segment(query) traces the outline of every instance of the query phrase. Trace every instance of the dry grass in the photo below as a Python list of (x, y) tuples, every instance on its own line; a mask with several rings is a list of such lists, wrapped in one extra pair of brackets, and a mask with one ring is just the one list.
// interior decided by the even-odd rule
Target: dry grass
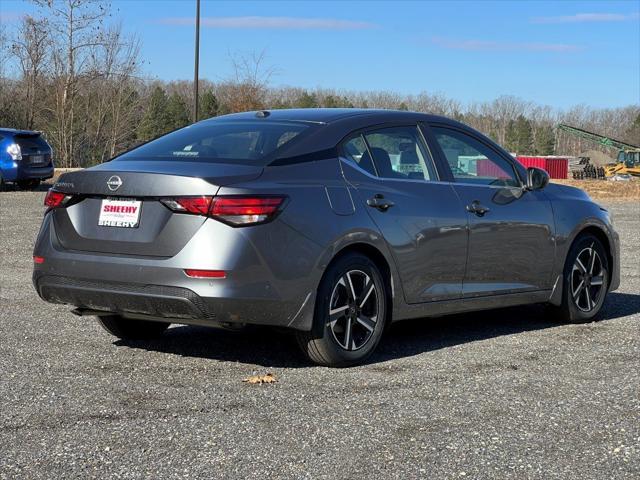
[(587, 192), (593, 200), (621, 201), (640, 200), (640, 179), (633, 178), (629, 181), (586, 180), (551, 180), (556, 183), (573, 186), (581, 189)]

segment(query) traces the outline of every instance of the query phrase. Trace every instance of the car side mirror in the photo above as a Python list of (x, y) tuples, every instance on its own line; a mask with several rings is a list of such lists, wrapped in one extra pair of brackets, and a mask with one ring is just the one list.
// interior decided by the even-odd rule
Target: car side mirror
[(544, 188), (549, 182), (550, 178), (547, 172), (539, 168), (533, 167), (529, 167), (527, 170), (527, 184), (526, 186), (528, 190), (539, 190)]

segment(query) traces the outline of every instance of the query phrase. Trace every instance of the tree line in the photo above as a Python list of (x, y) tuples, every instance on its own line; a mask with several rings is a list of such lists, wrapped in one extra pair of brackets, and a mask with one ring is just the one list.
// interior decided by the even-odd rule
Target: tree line
[[(43, 131), (54, 150), (58, 167), (86, 166), (102, 162), (138, 144), (190, 123), (193, 118), (193, 85), (191, 81), (164, 82), (143, 76), (139, 39), (125, 33), (121, 24), (113, 20), (107, 4), (98, 0), (30, 0), (40, 8), (38, 15), (24, 17), (12, 31), (0, 30), (0, 126)], [(228, 79), (218, 82), (200, 81), (199, 119), (241, 111), (263, 109), (328, 107), (400, 109), (445, 115), (466, 123), (490, 136), (513, 153), (535, 155), (576, 155), (596, 147), (585, 140), (573, 137), (555, 128), (558, 123), (565, 123), (635, 144), (640, 144), (640, 105), (606, 109), (580, 105), (564, 110), (536, 104), (511, 96), (502, 96), (492, 101), (463, 104), (442, 94), (424, 92), (413, 96), (384, 91), (358, 92), (327, 88), (310, 89), (272, 86), (272, 79), (277, 70), (267, 65), (264, 53), (230, 57), (233, 74)], [(616, 153), (603, 149), (612, 157)]]

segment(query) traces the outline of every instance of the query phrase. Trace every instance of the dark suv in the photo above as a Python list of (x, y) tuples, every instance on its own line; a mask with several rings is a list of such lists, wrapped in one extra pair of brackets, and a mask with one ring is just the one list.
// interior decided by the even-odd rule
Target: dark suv
[(40, 132), (5, 128), (0, 128), (0, 189), (2, 189), (5, 183), (15, 183), (21, 188), (36, 188), (41, 181), (53, 177), (54, 167), (51, 148)]

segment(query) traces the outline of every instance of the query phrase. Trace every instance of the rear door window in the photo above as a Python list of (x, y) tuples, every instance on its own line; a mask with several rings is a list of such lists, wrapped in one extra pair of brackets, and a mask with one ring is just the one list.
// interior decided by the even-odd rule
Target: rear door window
[(217, 163), (238, 163), (261, 166), (265, 165), (273, 155), (303, 132), (308, 126), (300, 123), (286, 122), (215, 122), (193, 125), (168, 134), (134, 149), (120, 156), (117, 160), (131, 160), (146, 159), (198, 161)]

